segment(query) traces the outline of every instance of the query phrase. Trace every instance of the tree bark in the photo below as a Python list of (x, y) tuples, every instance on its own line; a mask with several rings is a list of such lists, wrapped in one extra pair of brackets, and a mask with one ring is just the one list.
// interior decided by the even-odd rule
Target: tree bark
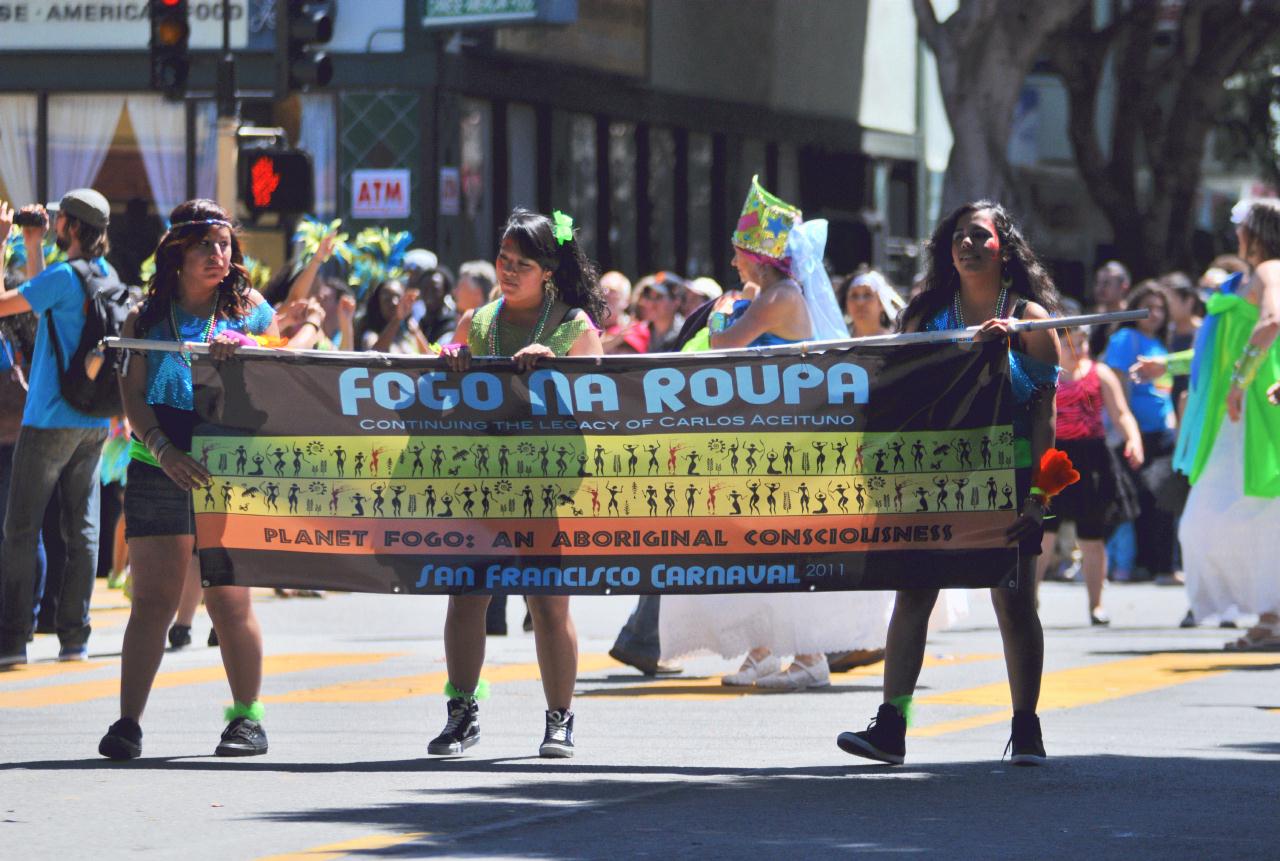
[[(1069, 134), (1080, 173), (1090, 195), (1112, 226), (1117, 255), (1139, 279), (1174, 269), (1187, 269), (1193, 265), (1194, 201), (1201, 180), (1207, 137), (1225, 97), (1224, 82), (1255, 52), (1280, 32), (1280, 9), (1273, 4), (1257, 4), (1247, 13), (1230, 0), (1204, 0), (1184, 6), (1174, 45), (1162, 59), (1155, 47), (1156, 4), (1137, 3), (1104, 29), (1095, 29), (1087, 9), (1072, 17), (1044, 43), (1048, 59), (1067, 90), (1069, 102)], [(1116, 95), (1109, 152), (1103, 152), (1096, 123), (1100, 82), (1107, 57), (1115, 57)], [(1150, 173), (1149, 191), (1139, 187), (1139, 171), (1145, 167)]]
[(1015, 112), (1025, 79), (1039, 54), (1043, 40), (1088, 4), (1091, 0), (1058, 0), (1049, 4), (1033, 4), (1018, 0), (962, 0), (957, 10), (943, 22), (937, 20), (931, 0), (913, 0), (920, 36), (937, 58), (939, 83), (954, 141), (943, 185), (942, 206), (945, 212), (967, 201), (985, 198), (997, 200), (1019, 212), (1022, 200), (1006, 153)]

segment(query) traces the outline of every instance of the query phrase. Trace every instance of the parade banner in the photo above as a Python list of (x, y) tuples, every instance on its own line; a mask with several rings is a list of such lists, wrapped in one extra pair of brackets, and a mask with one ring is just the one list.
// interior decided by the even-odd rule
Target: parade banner
[(450, 373), (439, 359), (258, 351), (220, 363), (196, 354), (193, 366), (198, 426), (192, 452), (214, 476), (213, 486), (194, 493), (199, 553), (205, 584), (298, 587), (396, 593), (635, 594), (1013, 586), (1018, 552), (1003, 537), (1017, 514), (1007, 350), (1003, 343), (909, 343), (763, 352), (559, 359), (520, 375), (509, 360), (477, 359), (466, 373)]

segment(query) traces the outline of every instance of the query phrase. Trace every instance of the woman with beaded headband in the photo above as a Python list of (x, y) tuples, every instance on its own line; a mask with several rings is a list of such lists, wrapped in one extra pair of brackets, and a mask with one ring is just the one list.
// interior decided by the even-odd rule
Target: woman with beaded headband
[[(471, 355), (512, 357), (521, 372), (533, 368), (539, 360), (556, 356), (598, 356), (604, 354), (597, 322), (605, 318), (605, 298), (598, 282), (598, 272), (577, 241), (571, 217), (557, 211), (552, 218), (517, 207), (503, 230), (495, 266), (501, 297), (463, 315), (446, 356), (453, 370), (466, 371)], [(450, 597), (445, 627), (445, 645), (448, 670), (446, 726), (427, 748), (430, 755), (457, 755), (479, 741), (478, 700), (485, 695), (480, 677), (485, 655), (485, 618), (490, 596), (468, 595)], [(540, 756), (554, 758), (570, 757), (574, 754), (572, 699), (577, 673), (577, 635), (569, 610), (569, 596), (542, 595), (528, 597), (547, 708)]]
[[(904, 311), (899, 326), (905, 332), (961, 329), (981, 319), (980, 340), (1009, 339), (1010, 371), (1015, 406), (1013, 419), (1020, 514), (1007, 533), (1007, 540), (1019, 543), (1019, 589), (992, 589), (992, 597), (1002, 636), (1013, 704), (1012, 763), (1035, 766), (1046, 759), (1036, 711), (1043, 664), (1043, 633), (1035, 606), (1034, 557), (1040, 553), (1045, 505), (1032, 483), (1032, 467), (1054, 443), (1059, 341), (1051, 329), (1010, 335), (1009, 324), (1012, 318), (1045, 319), (1059, 308), (1054, 284), (1007, 211), (995, 201), (976, 201), (962, 206), (941, 219), (930, 240), (925, 286)], [(888, 632), (883, 705), (867, 731), (841, 733), (837, 742), (845, 752), (892, 764), (903, 763), (909, 707), (923, 661), (928, 622), (939, 593), (937, 589), (899, 590)]]
[[(142, 754), (140, 720), (163, 655), (166, 632), (177, 608), (194, 550), (193, 490), (210, 487), (212, 479), (206, 468), (189, 454), (196, 418), (189, 356), (181, 352), (148, 351), (134, 356), (121, 380), (122, 401), (134, 432), (124, 510), (133, 584), (133, 602), (122, 649), (120, 717), (100, 741), (99, 752), (110, 759), (132, 759)], [(141, 306), (125, 321), (124, 338), (208, 343), (213, 360), (226, 359), (250, 334), (278, 335), (273, 309), (249, 283), (235, 229), (227, 212), (210, 200), (192, 200), (175, 207), (155, 255), (156, 269)], [(227, 712), (228, 725), (214, 753), (225, 757), (267, 753), (267, 738), (261, 724), (262, 639), (246, 587), (215, 587), (205, 590), (206, 605), (218, 636), (234, 704)]]
[[(838, 653), (844, 669), (879, 660), (891, 597), (888, 592), (829, 592), (819, 596), (802, 593), (684, 595), (663, 597), (659, 636), (664, 661), (707, 650), (730, 660), (746, 654), (738, 671), (722, 677), (722, 684), (792, 692), (831, 684), (827, 653)], [(727, 295), (715, 307), (709, 322), (711, 348), (753, 347), (849, 338), (823, 264), (827, 221), (802, 221), (800, 210), (767, 192), (754, 177), (732, 241), (735, 265), (751, 300)], [(779, 508), (793, 515), (819, 514), (830, 499), (830, 513), (846, 513), (859, 483), (821, 475), (822, 467), (800, 479), (751, 478), (745, 471), (726, 480), (737, 484), (734, 494), (749, 490), (748, 515), (776, 514)], [(825, 458), (831, 443), (823, 440), (784, 439), (771, 436), (756, 439), (768, 456), (794, 458), (795, 442), (812, 458)], [(786, 493), (799, 500), (798, 510), (787, 511)], [(783, 668), (780, 655), (794, 655), (791, 665)]]
[(1179, 527), (1191, 614), (1194, 619), (1221, 614), (1234, 606), (1242, 613), (1258, 613), (1258, 623), (1225, 647), (1230, 650), (1265, 649), (1280, 646), (1280, 577), (1275, 572), (1280, 542), (1280, 412), (1268, 403), (1268, 391), (1280, 378), (1280, 222), (1280, 200), (1264, 198), (1238, 208), (1239, 255), (1249, 263), (1249, 272), (1231, 275), (1208, 300), (1208, 314), (1196, 338), (1188, 398), (1174, 459), (1174, 467), (1187, 475), (1192, 485)]

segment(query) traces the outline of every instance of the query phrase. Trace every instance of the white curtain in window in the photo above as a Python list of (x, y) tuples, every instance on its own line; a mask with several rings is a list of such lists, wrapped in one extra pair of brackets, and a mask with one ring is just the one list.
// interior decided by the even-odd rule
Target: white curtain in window
[(216, 199), (217, 191), (217, 111), (215, 102), (207, 101), (199, 104), (196, 110), (196, 139), (193, 143), (196, 149), (196, 197), (206, 199)]
[(332, 218), (336, 212), (336, 130), (337, 124), (335, 98), (330, 94), (309, 94), (300, 97), (301, 107), (300, 131), (298, 146), (312, 155), (315, 178), (315, 201), (314, 214), (322, 218)]
[(8, 193), (9, 201), (15, 208), (36, 202), (36, 178), (37, 104), (35, 96), (0, 96), (0, 177)]
[(157, 210), (164, 219), (179, 204), (185, 200), (186, 178), (186, 135), (185, 112), (183, 105), (167, 101), (157, 95), (131, 94), (127, 97), (127, 106)]
[(107, 156), (125, 104), (125, 95), (90, 95), (72, 94), (51, 96), (49, 100), (48, 130), (50, 194), (56, 199), (72, 189), (92, 186)]

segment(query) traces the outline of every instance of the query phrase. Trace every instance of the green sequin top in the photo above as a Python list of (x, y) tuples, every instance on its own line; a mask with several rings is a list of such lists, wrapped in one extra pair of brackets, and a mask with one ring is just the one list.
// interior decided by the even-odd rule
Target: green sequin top
[[(538, 342), (550, 348), (556, 356), (565, 356), (580, 336), (593, 327), (587, 319), (570, 319), (565, 320), (549, 332), (544, 332)], [(480, 307), (474, 312), (468, 336), (468, 346), (473, 355), (480, 356), (489, 355), (489, 340), (491, 328), (495, 325), (495, 317), (499, 304), (495, 301)], [(528, 344), (533, 331), (512, 325), (504, 320), (497, 320), (499, 338), (498, 342), (505, 355), (510, 356)], [(560, 314), (554, 306), (550, 314), (554, 318), (562, 318), (567, 315)]]

